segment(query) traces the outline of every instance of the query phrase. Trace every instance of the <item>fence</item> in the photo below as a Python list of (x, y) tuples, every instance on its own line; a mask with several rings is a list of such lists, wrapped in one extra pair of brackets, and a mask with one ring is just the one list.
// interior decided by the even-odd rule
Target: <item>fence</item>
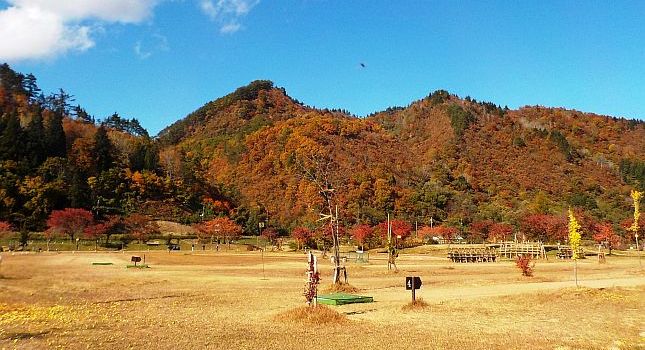
[(448, 253), (448, 259), (454, 262), (464, 263), (473, 262), (495, 262), (497, 258), (497, 254), (494, 249), (486, 248), (451, 248)]
[(544, 245), (540, 242), (523, 242), (525, 243), (514, 242), (501, 242), (499, 248), (499, 256), (508, 259), (513, 259), (520, 255), (528, 255), (535, 259), (547, 259), (545, 250)]

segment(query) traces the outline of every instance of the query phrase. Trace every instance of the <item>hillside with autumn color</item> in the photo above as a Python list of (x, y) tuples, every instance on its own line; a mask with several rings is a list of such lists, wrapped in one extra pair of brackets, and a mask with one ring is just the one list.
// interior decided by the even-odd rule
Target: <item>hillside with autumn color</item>
[[(422, 227), (432, 221), (478, 240), (486, 237), (492, 224), (504, 224), (504, 230), (528, 232), (547, 221), (558, 227), (568, 207), (573, 207), (588, 224), (587, 239), (593, 234), (596, 222), (614, 226), (622, 235), (631, 215), (630, 190), (645, 186), (645, 123), (564, 109), (529, 106), (514, 110), (439, 90), (405, 107), (393, 107), (360, 119), (344, 111), (312, 108), (289, 96), (285, 90), (268, 81), (255, 81), (205, 105), (161, 131), (157, 137), (150, 137), (136, 119), (128, 119), (115, 114), (98, 121), (80, 106), (72, 106), (73, 97), (62, 90), (49, 96), (43, 95), (32, 75), (23, 75), (4, 65), (1, 72), (0, 117), (0, 219), (24, 230), (45, 230), (47, 216), (54, 210), (72, 207), (90, 210), (99, 221), (138, 214), (153, 219), (194, 224), (225, 215), (241, 226), (247, 234), (256, 234), (259, 222), (266, 222), (281, 235), (298, 228), (319, 229), (319, 214), (337, 206), (342, 226), (376, 225), (390, 216)], [(557, 240), (560, 236), (536, 233), (533, 238)]]
[[(642, 178), (643, 161), (645, 157), (645, 128), (642, 122), (537, 106), (512, 110), (439, 91), (404, 108), (394, 108), (360, 119), (339, 111), (317, 110), (302, 105), (271, 84), (256, 82), (242, 89), (257, 89), (258, 92), (228, 95), (228, 104), (210, 103), (178, 124), (188, 124), (199, 113), (201, 122), (192, 124), (172, 146), (199, 167), (206, 180), (231, 195), (229, 199), (252, 215), (265, 215), (284, 228), (314, 222), (321, 208), (322, 198), (308, 175), (328, 175), (343, 218), (349, 226), (365, 222), (374, 224), (383, 220), (387, 212), (411, 221), (427, 222), (431, 216), (435, 220), (464, 224), (485, 219), (517, 223), (527, 214), (560, 214), (569, 206), (574, 206), (601, 220), (623, 221), (629, 214), (629, 192)], [(159, 140), (166, 140), (174, 131), (174, 126), (160, 133)], [(230, 96), (243, 96), (234, 101)]]

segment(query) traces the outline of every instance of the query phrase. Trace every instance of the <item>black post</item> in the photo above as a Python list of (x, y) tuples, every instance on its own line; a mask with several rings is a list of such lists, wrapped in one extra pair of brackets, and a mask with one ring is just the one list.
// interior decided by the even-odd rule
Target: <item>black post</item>
[(415, 279), (413, 276), (412, 281), (412, 301), (414, 302), (416, 299), (415, 291), (416, 291)]

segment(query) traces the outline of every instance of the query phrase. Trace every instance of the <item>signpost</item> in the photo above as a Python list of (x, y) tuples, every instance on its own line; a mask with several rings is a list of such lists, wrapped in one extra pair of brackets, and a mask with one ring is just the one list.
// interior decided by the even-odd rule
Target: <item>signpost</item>
[(406, 290), (411, 290), (412, 292), (412, 301), (414, 302), (416, 299), (416, 292), (415, 294), (416, 289), (420, 289), (422, 282), (420, 278), (416, 276), (412, 277), (408, 276), (407, 278), (406, 276), (406, 282), (405, 287), (406, 285)]
[(258, 225), (259, 229), (259, 233), (257, 237), (257, 242), (256, 242), (259, 249), (261, 249), (262, 268), (263, 274), (263, 280), (266, 279), (265, 274), (264, 255), (264, 250), (266, 246), (266, 242), (264, 247), (260, 247), (259, 242), (259, 238), (262, 233), (262, 229), (265, 227), (265, 223), (263, 222), (259, 222)]

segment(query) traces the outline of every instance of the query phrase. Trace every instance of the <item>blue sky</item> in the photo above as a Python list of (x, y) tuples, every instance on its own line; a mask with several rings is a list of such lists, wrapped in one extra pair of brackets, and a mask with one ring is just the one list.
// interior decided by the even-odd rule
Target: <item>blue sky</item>
[(342, 108), (360, 116), (392, 106), (405, 105), (437, 89), (513, 107), (537, 104), (645, 120), (645, 1), (418, 1), (226, 0), (0, 0), (0, 37), (13, 38), (0, 43), (0, 61), (6, 61), (19, 72), (34, 73), (45, 92), (63, 87), (90, 113), (101, 119), (114, 112), (128, 118), (137, 118), (152, 134), (206, 103), (256, 79), (268, 79), (285, 88), (292, 97), (315, 107)]

